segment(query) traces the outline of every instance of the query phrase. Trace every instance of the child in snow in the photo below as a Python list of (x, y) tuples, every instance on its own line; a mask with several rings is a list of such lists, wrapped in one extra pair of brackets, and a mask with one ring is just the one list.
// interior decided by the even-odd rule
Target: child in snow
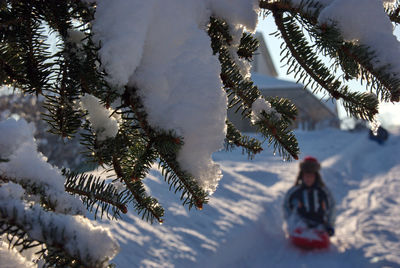
[(309, 228), (325, 229), (331, 237), (334, 233), (334, 229), (335, 205), (331, 194), (324, 184), (319, 172), (320, 168), (320, 165), (316, 158), (308, 156), (300, 164), (300, 171), (294, 186), (290, 188), (285, 197), (284, 202), (284, 216), (288, 225), (292, 224), (294, 228), (300, 224)]

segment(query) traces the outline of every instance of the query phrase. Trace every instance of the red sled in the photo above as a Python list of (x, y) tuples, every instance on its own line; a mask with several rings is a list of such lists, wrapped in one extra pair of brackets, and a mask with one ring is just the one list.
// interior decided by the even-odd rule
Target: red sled
[(330, 243), (330, 241), (329, 236), (326, 231), (319, 230), (315, 229), (307, 229), (299, 227), (294, 230), (292, 234), (288, 235), (291, 241), (294, 245), (303, 249), (311, 250), (314, 249), (325, 249), (329, 247)]

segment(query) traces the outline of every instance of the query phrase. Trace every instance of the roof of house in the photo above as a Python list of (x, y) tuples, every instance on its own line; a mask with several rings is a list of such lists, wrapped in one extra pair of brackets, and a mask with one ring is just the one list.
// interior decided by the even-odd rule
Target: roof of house
[(278, 75), (277, 71), (274, 64), (268, 48), (262, 33), (260, 32), (256, 32), (255, 36), (258, 40), (259, 42), (259, 46), (253, 57), (253, 71), (256, 72), (261, 72), (260, 67), (261, 62), (262, 62), (266, 65), (267, 69), (263, 71), (268, 73), (263, 73), (263, 74), (275, 77), (279, 76)]
[(268, 76), (263, 74), (257, 73), (252, 73), (251, 78), (252, 80), (259, 88), (266, 89), (284, 88), (289, 89), (301, 89), (304, 87), (300, 84), (298, 84), (290, 81), (274, 78), (276, 77)]
[(337, 118), (337, 115), (335, 111), (329, 108), (319, 99), (311, 92), (300, 84), (295, 83), (290, 81), (283, 80), (261, 74), (253, 73), (252, 75), (252, 79), (264, 96), (276, 96), (286, 98), (290, 100), (295, 104), (299, 111), (303, 114), (308, 116), (314, 120), (318, 121), (323, 120), (327, 118)]

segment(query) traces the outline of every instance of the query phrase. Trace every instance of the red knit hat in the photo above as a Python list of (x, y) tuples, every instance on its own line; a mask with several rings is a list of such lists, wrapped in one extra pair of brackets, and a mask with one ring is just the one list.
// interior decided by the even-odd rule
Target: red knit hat
[(311, 173), (315, 173), (319, 171), (320, 169), (320, 164), (316, 158), (311, 156), (306, 156), (300, 164), (300, 170), (303, 172)]

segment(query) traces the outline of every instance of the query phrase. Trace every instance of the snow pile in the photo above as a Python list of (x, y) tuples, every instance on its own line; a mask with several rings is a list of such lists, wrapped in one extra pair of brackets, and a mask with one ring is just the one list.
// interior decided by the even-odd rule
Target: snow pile
[[(211, 154), (222, 147), (226, 131), (225, 126), (227, 99), (220, 80), (220, 65), (217, 56), (212, 55), (209, 36), (206, 31), (210, 16), (213, 15), (227, 20), (235, 37), (237, 47), (244, 28), (253, 32), (257, 24), (258, 1), (238, 0), (233, 1), (197, 0), (146, 1), (138, 0), (121, 0), (111, 1), (103, 0), (98, 2), (93, 29), (97, 40), (101, 43), (100, 55), (105, 69), (110, 75), (109, 81), (118, 86), (130, 85), (136, 87), (144, 105), (150, 125), (157, 129), (172, 130), (179, 136), (183, 137), (184, 145), (178, 154), (178, 160), (182, 167), (195, 177), (203, 188), (210, 193), (214, 192), (221, 177), (220, 167), (212, 161)], [(249, 67), (242, 64), (244, 73), (248, 74)]]
[[(94, 226), (91, 221), (79, 215), (73, 216), (68, 214), (83, 214), (86, 210), (80, 199), (65, 192), (64, 185), (64, 179), (59, 170), (47, 163), (44, 156), (37, 152), (37, 146), (33, 137), (34, 128), (24, 120), (9, 119), (0, 123), (0, 168), (0, 218), (6, 222), (11, 222), (28, 233), (30, 238), (53, 245), (63, 245), (64, 250), (91, 266), (93, 261), (98, 261), (97, 265), (105, 265), (118, 253), (118, 244), (111, 236), (109, 231), (100, 226)], [(50, 211), (37, 204), (42, 202), (54, 208), (55, 212)], [(24, 260), (21, 256), (14, 259), (13, 267)], [(1, 248), (0, 256), (4, 254)]]
[(338, 218), (338, 223), (349, 226), (345, 230), (341, 230), (338, 235), (346, 236), (347, 243), (355, 245), (363, 245), (367, 257), (374, 258), (376, 261), (388, 259), (387, 260), (400, 265), (400, 231), (398, 228), (400, 221), (400, 212), (399, 199), (400, 186), (399, 182), (400, 166), (395, 166), (385, 174), (379, 175), (374, 178), (369, 178), (362, 182), (359, 189), (353, 189), (344, 200), (344, 204), (348, 207), (344, 213)]
[(83, 109), (88, 111), (88, 117), (87, 117), (96, 133), (98, 140), (102, 141), (108, 138), (112, 138), (116, 136), (119, 129), (119, 125), (117, 120), (113, 116), (112, 118), (112, 113), (111, 109), (107, 109), (101, 104), (99, 99), (89, 94), (85, 94), (80, 100), (81, 106)]

